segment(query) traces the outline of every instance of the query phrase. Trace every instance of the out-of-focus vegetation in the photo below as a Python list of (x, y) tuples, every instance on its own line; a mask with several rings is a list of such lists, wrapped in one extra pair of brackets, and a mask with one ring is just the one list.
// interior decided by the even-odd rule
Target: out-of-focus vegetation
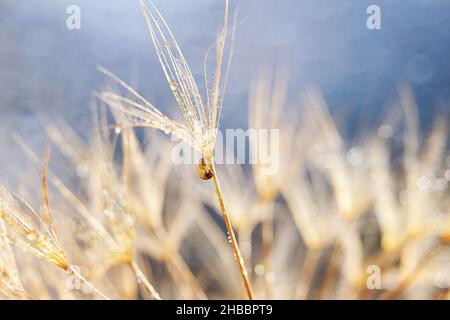
[[(192, 101), (198, 103), (192, 75), (178, 52), (164, 56), (165, 39), (152, 34), (162, 64), (176, 76), (169, 83), (178, 102), (187, 122), (186, 127), (168, 119), (136, 92), (106, 71), (131, 97), (124, 97), (103, 91), (92, 110), (92, 129), (82, 137), (62, 120), (47, 120), (43, 125), (48, 141), (48, 148), (39, 151), (28, 144), (26, 136), (16, 136), (15, 141), (31, 166), (25, 168), (15, 184), (0, 187), (0, 297), (8, 299), (140, 299), (210, 299), (247, 297), (240, 278), (242, 263), (236, 265), (234, 253), (242, 256), (255, 297), (262, 299), (448, 299), (450, 283), (450, 165), (448, 121), (444, 116), (436, 115), (428, 131), (422, 131), (412, 90), (406, 85), (399, 85), (397, 102), (377, 124), (360, 130), (350, 142), (340, 133), (349, 121), (332, 115), (318, 89), (313, 87), (298, 94), (300, 98), (291, 102), (287, 95), (289, 78), (285, 69), (257, 74), (249, 89), (248, 126), (255, 129), (279, 129), (279, 170), (270, 175), (264, 174), (258, 164), (247, 165), (231, 164), (214, 166), (213, 156), (215, 135), (203, 139), (206, 130), (201, 130), (199, 139), (196, 125), (215, 130), (219, 126), (221, 98), (219, 91), (223, 45), (219, 42), (215, 74), (205, 106), (193, 105), (183, 110), (187, 103), (187, 90), (193, 90)], [(161, 133), (133, 128), (141, 123), (130, 121), (152, 117), (172, 126), (169, 131), (157, 125), (152, 126), (191, 142), (208, 162), (199, 169), (211, 170), (211, 180), (197, 178), (198, 165), (175, 165), (170, 154), (175, 143)], [(230, 249), (230, 219), (239, 248)], [(202, 112), (209, 112), (207, 121), (198, 120), (192, 113), (201, 117)], [(161, 26), (149, 21), (150, 32), (155, 32)], [(227, 32), (223, 31), (220, 38), (224, 43)]]

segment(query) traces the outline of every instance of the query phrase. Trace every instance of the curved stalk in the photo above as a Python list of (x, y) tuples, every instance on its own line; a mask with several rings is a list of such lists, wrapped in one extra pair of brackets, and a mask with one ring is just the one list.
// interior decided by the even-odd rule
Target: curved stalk
[(238, 265), (239, 269), (246, 291), (247, 295), (250, 300), (254, 300), (253, 292), (250, 283), (247, 270), (238, 245), (232, 226), (231, 220), (226, 210), (224, 202), (223, 197), (213, 159), (212, 158), (210, 164), (212, 173), (212, 177), (214, 182), (216, 192), (220, 207), (226, 227), (231, 246), (233, 250), (236, 261)]

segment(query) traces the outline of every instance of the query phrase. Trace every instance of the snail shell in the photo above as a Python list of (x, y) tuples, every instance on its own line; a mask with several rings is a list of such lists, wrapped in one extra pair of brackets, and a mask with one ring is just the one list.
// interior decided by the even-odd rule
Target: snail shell
[(204, 158), (203, 160), (202, 158), (201, 163), (198, 164), (198, 176), (203, 180), (208, 180), (212, 178), (213, 176), (213, 172), (211, 168), (207, 165), (206, 164)]

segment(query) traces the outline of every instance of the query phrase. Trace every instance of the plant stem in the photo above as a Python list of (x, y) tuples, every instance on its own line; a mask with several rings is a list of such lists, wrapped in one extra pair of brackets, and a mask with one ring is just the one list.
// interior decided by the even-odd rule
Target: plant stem
[(130, 262), (130, 266), (132, 270), (136, 277), (144, 287), (147, 291), (149, 293), (150, 293), (153, 298), (157, 300), (161, 300), (161, 298), (159, 294), (148, 280), (134, 259), (133, 258)]
[(240, 272), (247, 294), (248, 298), (252, 301), (254, 299), (253, 292), (250, 283), (247, 270), (238, 245), (232, 226), (231, 219), (226, 211), (222, 193), (218, 179), (213, 159), (211, 159), (211, 169), (212, 171), (214, 184), (220, 207), (227, 230), (228, 235)]

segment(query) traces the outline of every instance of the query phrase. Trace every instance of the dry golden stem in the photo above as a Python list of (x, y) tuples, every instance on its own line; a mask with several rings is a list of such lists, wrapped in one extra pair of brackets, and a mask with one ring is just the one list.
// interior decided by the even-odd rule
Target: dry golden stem
[(149, 293), (150, 293), (153, 298), (157, 300), (161, 300), (159, 293), (155, 290), (153, 286), (146, 277), (134, 259), (132, 259), (129, 264), (134, 274), (139, 281), (144, 287), (147, 291)]
[(250, 283), (247, 270), (238, 245), (232, 226), (231, 220), (226, 210), (224, 202), (222, 193), (218, 179), (213, 159), (212, 158), (210, 163), (216, 192), (223, 217), (226, 226), (229, 239), (235, 256), (247, 294), (248, 298), (252, 301), (254, 299), (253, 292)]

